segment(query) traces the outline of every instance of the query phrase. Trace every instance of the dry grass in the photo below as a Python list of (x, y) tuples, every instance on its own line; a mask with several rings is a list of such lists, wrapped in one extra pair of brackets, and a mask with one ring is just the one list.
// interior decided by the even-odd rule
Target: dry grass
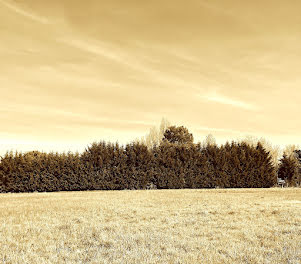
[(294, 188), (282, 189), (267, 189), (190, 190), (117, 191), (72, 192), (20, 194), (0, 194), (0, 263), (143, 263), (297, 263), (301, 263), (301, 228), (300, 224), (301, 208), (301, 189)]

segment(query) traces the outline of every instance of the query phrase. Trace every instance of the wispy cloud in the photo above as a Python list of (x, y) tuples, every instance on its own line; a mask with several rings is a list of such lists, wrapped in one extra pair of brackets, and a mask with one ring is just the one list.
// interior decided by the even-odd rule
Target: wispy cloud
[(115, 51), (104, 46), (104, 44), (98, 41), (97, 44), (93, 44), (87, 41), (83, 41), (79, 39), (72, 38), (67, 39), (66, 38), (62, 39), (58, 39), (59, 42), (62, 42), (69, 45), (88, 52), (98, 55), (119, 63), (127, 64), (127, 63), (123, 56)]
[(219, 94), (216, 92), (211, 92), (206, 95), (200, 97), (204, 100), (205, 100), (218, 103), (220, 104), (229, 105), (233, 107), (241, 108), (247, 110), (251, 111), (255, 111), (259, 110), (258, 106), (245, 102), (244, 101), (232, 98)]
[(37, 15), (23, 9), (15, 5), (14, 5), (7, 1), (1, 0), (0, 1), (0, 3), (5, 6), (9, 9), (21, 15), (31, 19), (32, 20), (45, 24), (49, 24), (49, 22), (46, 18), (38, 16)]
[[(177, 76), (173, 74), (168, 74), (168, 71), (164, 70), (164, 74), (148, 62), (153, 61), (156, 56), (156, 51), (153, 51), (153, 55), (142, 56), (135, 54), (135, 52), (126, 51), (125, 49), (119, 48), (115, 45), (110, 45), (110, 42), (97, 41), (89, 39), (86, 36), (83, 41), (83, 36), (77, 36), (77, 38), (71, 37), (58, 38), (57, 41), (78, 49), (85, 52), (88, 52), (100, 57), (101, 59), (105, 59), (109, 60), (110, 65), (117, 65), (123, 67), (127, 70), (131, 71), (135, 74), (139, 74), (134, 77), (138, 79), (140, 78), (161, 84), (162, 85), (186, 85), (186, 82), (182, 80)], [(156, 62), (161, 62), (161, 58)]]

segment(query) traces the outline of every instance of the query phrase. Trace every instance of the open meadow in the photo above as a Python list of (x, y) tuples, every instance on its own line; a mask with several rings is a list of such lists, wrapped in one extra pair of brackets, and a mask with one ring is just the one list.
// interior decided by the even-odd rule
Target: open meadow
[(100, 191), (40, 193), (0, 194), (0, 263), (141, 263), (296, 263), (301, 263), (301, 188), (272, 188), (270, 189), (260, 189), (164, 190), (114, 191)]

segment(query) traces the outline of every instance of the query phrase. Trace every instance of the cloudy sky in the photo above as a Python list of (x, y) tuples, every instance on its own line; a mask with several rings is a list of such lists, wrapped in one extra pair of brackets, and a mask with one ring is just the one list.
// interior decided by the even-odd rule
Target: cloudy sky
[(280, 146), (293, 143), (298, 144), (301, 140), (300, 104), (301, 96), (301, 0), (257, 0), (249, 1), (227, 0), (85, 0), (54, 0), (50, 1), (30, 0), (0, 0), (0, 153), (9, 149), (28, 150), (32, 149), (47, 150), (80, 150), (95, 140), (107, 140), (125, 143), (145, 135), (152, 126), (158, 126), (163, 116), (176, 125), (185, 125), (194, 135), (196, 141), (202, 140), (211, 132), (220, 143), (249, 135), (263, 137)]

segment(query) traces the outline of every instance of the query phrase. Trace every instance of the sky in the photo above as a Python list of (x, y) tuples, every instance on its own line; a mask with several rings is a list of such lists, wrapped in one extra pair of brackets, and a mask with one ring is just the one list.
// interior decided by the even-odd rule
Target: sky
[(227, 0), (148, 0), (54, 0), (50, 1), (30, 0), (0, 0), (0, 154), (8, 150), (81, 151), (91, 142), (103, 140), (125, 144), (146, 135), (151, 127), (159, 125), (162, 118), (167, 118), (173, 125), (185, 125), (193, 134), (196, 142), (201, 141), (209, 134), (213, 134), (219, 144), (247, 136), (263, 137), (276, 145), (299, 144), (301, 140), (300, 104), (301, 96), (301, 0), (257, 0), (249, 1)]

